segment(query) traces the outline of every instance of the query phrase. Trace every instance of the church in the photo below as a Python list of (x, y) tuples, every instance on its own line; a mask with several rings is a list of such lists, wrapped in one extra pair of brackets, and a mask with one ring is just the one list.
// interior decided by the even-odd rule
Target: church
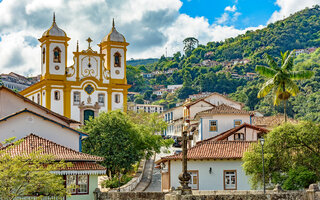
[(118, 109), (125, 111), (127, 110), (127, 92), (130, 87), (127, 83), (126, 74), (126, 47), (130, 44), (126, 42), (125, 37), (116, 30), (114, 20), (110, 33), (104, 37), (98, 45), (100, 49), (98, 53), (91, 48), (91, 38), (87, 39), (88, 45), (88, 49), (80, 51), (78, 43), (75, 52), (73, 52), (73, 65), (67, 67), (67, 51), (69, 38), (65, 32), (57, 26), (54, 15), (52, 25), (49, 29), (45, 31), (40, 39), (41, 57), (41, 78), (39, 82), (31, 86), (19, 93), (35, 102), (51, 110), (64, 116), (84, 123), (90, 116), (94, 117), (104, 110), (105, 112)]

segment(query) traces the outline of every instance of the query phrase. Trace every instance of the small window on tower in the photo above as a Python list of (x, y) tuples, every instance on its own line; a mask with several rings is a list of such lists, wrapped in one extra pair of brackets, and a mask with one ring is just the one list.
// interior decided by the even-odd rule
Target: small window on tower
[(114, 54), (114, 67), (121, 67), (120, 56), (121, 58), (120, 52), (119, 54), (118, 52)]
[(115, 97), (115, 103), (120, 103), (120, 94), (116, 94)]
[(74, 96), (73, 101), (75, 105), (79, 105), (80, 103), (80, 92), (74, 92)]
[(61, 51), (59, 47), (55, 47), (53, 51), (54, 55), (53, 53), (54, 58), (53, 56), (53, 62), (56, 63), (61, 63)]
[(54, 99), (58, 101), (59, 99), (60, 101), (60, 92), (59, 91), (55, 91), (54, 94)]
[(37, 97), (37, 103), (40, 104), (40, 94), (38, 92)]
[(45, 62), (45, 48), (43, 48), (42, 55), (42, 60), (44, 64)]

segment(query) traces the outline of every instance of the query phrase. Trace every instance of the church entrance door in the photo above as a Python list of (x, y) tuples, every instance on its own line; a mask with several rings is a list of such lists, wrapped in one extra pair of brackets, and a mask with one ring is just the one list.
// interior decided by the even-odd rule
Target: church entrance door
[(86, 124), (86, 121), (89, 120), (89, 119), (91, 115), (93, 119), (94, 117), (94, 111), (92, 110), (84, 110), (84, 124)]

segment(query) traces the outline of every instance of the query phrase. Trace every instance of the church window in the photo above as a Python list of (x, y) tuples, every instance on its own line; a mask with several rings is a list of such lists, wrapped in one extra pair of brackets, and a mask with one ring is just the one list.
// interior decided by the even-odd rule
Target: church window
[(93, 93), (94, 89), (90, 84), (85, 87), (85, 90), (89, 96), (90, 95)]
[(40, 104), (40, 94), (38, 92), (37, 97), (37, 103)]
[(75, 105), (79, 105), (80, 103), (80, 92), (74, 92), (73, 101), (73, 102)]
[(34, 101), (34, 96), (32, 96), (32, 101)]
[(54, 94), (54, 99), (58, 101), (59, 99), (60, 101), (60, 92), (59, 91), (55, 91)]
[(118, 52), (114, 54), (114, 67), (121, 67), (121, 63), (120, 58), (121, 57), (120, 52), (119, 54)]
[(61, 51), (59, 47), (55, 47), (53, 51), (54, 52), (53, 54), (54, 58), (53, 56), (53, 62), (56, 63), (61, 63)]
[(42, 55), (42, 60), (44, 64), (45, 62), (45, 48), (43, 48)]
[(120, 103), (120, 94), (116, 94), (115, 97), (115, 103)]
[(103, 94), (98, 94), (98, 101), (99, 105), (104, 106), (105, 102), (105, 95)]

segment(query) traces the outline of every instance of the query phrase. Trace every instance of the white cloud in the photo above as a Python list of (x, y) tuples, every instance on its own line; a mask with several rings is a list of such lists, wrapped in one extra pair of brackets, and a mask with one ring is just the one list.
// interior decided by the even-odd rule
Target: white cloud
[(237, 10), (236, 5), (231, 6), (233, 7), (229, 6), (228, 6), (223, 10), (227, 11), (234, 12)]
[[(133, 1), (121, 0), (59, 0), (55, 1), (45, 0), (3, 0), (0, 4), (0, 11), (1, 15), (0, 26), (0, 73), (7, 73), (12, 71), (26, 75), (40, 73), (40, 53), (39, 42), (36, 40), (41, 37), (42, 33), (51, 26), (52, 18), (52, 13), (56, 11), (56, 20), (59, 27), (66, 31), (67, 35), (71, 38), (68, 49), (68, 65), (72, 65), (72, 52), (75, 51), (76, 41), (79, 40), (81, 50), (87, 48), (87, 42), (84, 40), (90, 36), (93, 40), (94, 49), (98, 50), (97, 44), (101, 41), (104, 36), (110, 31), (112, 18), (115, 18), (117, 30), (122, 33), (130, 44), (128, 48), (127, 59), (134, 58), (140, 58), (159, 57), (165, 53), (165, 48), (167, 48), (169, 56), (178, 51), (182, 51), (184, 38), (193, 36), (199, 39), (200, 43), (205, 44), (210, 41), (218, 41), (244, 33), (248, 29), (242, 30), (237, 29), (232, 26), (210, 24), (206, 18), (202, 17), (191, 17), (185, 14), (180, 14), (179, 10), (182, 5), (181, 0), (159, 0), (155, 1), (145, 0), (137, 0)], [(225, 16), (226, 20), (232, 20), (239, 15), (236, 11), (230, 16)], [(229, 8), (233, 10), (235, 6)]]
[(228, 21), (229, 19), (229, 14), (225, 12), (225, 13), (222, 14), (221, 17), (217, 18), (216, 22), (219, 24), (222, 24)]
[(273, 13), (271, 17), (268, 21), (268, 23), (271, 23), (289, 16), (289, 15), (294, 13), (307, 7), (311, 7), (314, 5), (320, 4), (320, 0), (280, 0), (276, 0), (276, 3), (274, 3), (280, 7), (280, 10)]

